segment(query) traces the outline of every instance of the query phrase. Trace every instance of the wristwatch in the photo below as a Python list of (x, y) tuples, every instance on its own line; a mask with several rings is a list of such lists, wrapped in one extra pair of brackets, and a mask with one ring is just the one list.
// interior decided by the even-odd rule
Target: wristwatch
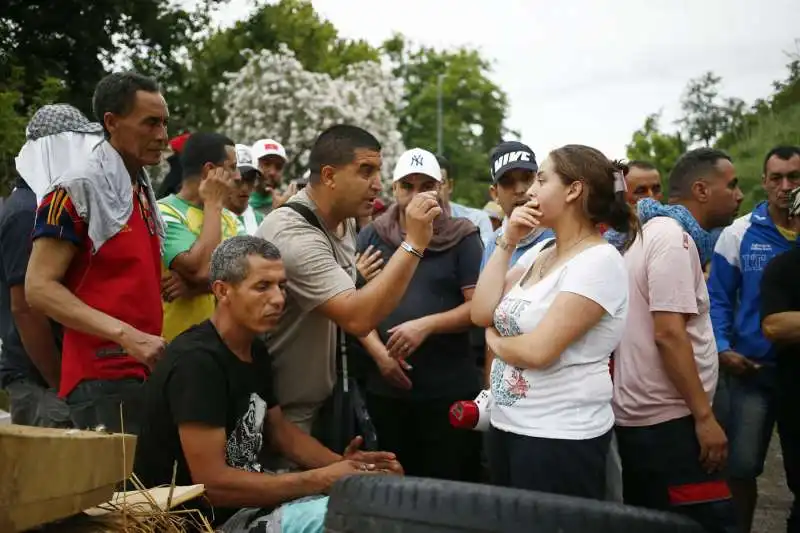
[(495, 242), (496, 246), (500, 248), (505, 251), (509, 251), (512, 247), (506, 240), (503, 235), (498, 235), (500, 236), (496, 237)]

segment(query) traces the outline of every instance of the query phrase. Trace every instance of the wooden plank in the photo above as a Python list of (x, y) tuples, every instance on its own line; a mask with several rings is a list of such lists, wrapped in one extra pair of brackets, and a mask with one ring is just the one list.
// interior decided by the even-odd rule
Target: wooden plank
[(20, 531), (75, 514), (109, 500), (112, 496), (116, 485), (132, 473), (136, 437), (131, 435), (109, 434), (85, 431), (30, 427), (13, 425), (0, 426), (0, 500), (0, 531)]
[[(85, 513), (91, 516), (99, 516), (118, 511), (121, 507), (134, 508), (138, 507), (146, 511), (152, 510), (152, 501), (157, 505), (159, 510), (164, 511), (168, 510), (167, 504), (171, 487), (158, 487), (142, 491), (116, 492), (108, 502), (97, 507), (86, 509)], [(173, 491), (171, 504), (168, 509), (173, 509), (205, 493), (203, 484), (188, 486), (176, 486)]]

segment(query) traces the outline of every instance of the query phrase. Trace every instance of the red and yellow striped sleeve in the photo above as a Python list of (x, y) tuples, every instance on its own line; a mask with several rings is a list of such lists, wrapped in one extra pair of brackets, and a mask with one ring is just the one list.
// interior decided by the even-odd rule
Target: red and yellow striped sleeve
[(61, 188), (57, 188), (45, 196), (37, 209), (36, 219), (32, 236), (34, 240), (40, 237), (55, 238), (68, 241), (80, 246), (87, 237), (87, 226), (85, 222), (78, 214), (66, 190)]

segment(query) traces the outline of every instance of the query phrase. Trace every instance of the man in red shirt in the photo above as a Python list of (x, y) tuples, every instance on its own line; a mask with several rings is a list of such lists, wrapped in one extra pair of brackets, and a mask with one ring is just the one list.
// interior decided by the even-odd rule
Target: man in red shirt
[(60, 396), (66, 399), (77, 428), (104, 426), (110, 430), (138, 434), (142, 383), (164, 349), (160, 287), (160, 237), (164, 231), (145, 166), (158, 163), (166, 142), (167, 106), (155, 81), (135, 73), (114, 73), (99, 82), (93, 98), (94, 112), (104, 129), (105, 139), (97, 145), (87, 160), (56, 179), (38, 207), (33, 236), (34, 241), (26, 279), (26, 293), (29, 303), (64, 326)]

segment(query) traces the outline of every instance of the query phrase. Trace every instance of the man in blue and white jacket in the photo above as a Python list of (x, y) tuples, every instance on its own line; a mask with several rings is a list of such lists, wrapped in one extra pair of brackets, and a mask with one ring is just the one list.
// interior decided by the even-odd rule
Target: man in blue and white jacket
[(760, 313), (760, 282), (765, 267), (773, 257), (789, 249), (797, 239), (797, 233), (789, 229), (789, 206), (791, 190), (800, 184), (800, 146), (779, 146), (771, 150), (765, 158), (762, 181), (768, 200), (723, 230), (715, 247), (708, 284), (711, 304), (711, 316), (723, 375), (715, 409), (722, 417), (729, 441), (729, 464), (730, 485), (741, 523), (741, 531), (749, 533), (757, 498), (756, 478), (762, 473), (769, 442), (775, 422), (775, 378), (774, 355), (771, 343), (762, 335)]

